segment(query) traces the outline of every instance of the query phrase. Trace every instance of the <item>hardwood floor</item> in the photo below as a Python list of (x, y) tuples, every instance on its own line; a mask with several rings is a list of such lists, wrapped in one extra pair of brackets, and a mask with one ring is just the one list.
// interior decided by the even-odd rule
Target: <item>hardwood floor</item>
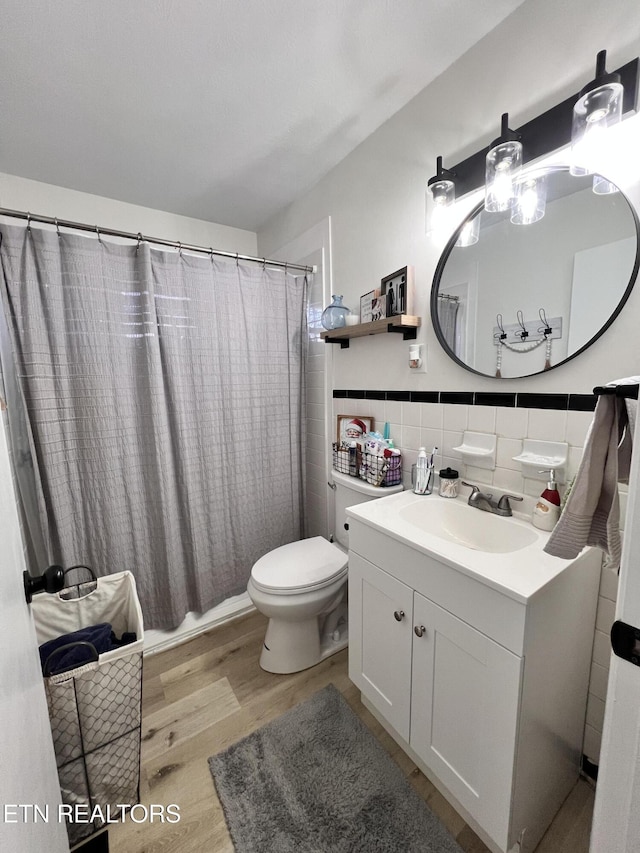
[[(311, 669), (291, 675), (272, 675), (261, 670), (258, 661), (267, 620), (255, 611), (168, 651), (144, 659), (141, 803), (180, 806), (180, 823), (134, 823), (130, 818), (123, 824), (113, 825), (109, 831), (110, 853), (234, 853), (206, 759), (299, 703), (332, 681), (406, 774), (411, 783), (467, 853), (487, 853), (487, 848), (359, 701), (359, 693), (347, 676), (347, 651), (342, 651)], [(588, 783), (580, 779), (535, 853), (587, 853), (594, 793)]]

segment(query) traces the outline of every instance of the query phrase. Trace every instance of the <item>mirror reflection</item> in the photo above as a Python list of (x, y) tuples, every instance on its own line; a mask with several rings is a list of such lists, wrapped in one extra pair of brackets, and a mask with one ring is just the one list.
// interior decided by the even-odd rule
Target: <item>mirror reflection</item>
[[(561, 364), (584, 350), (606, 330), (623, 306), (636, 279), (638, 264), (638, 220), (625, 196), (602, 176), (571, 176), (567, 167), (557, 167), (529, 175), (546, 190), (546, 204), (540, 218), (512, 213), (487, 213), (480, 204), (453, 234), (437, 266), (431, 297), (431, 318), (440, 342), (450, 356), (465, 368), (484, 375), (511, 378), (533, 375)], [(528, 197), (529, 211), (539, 203)]]

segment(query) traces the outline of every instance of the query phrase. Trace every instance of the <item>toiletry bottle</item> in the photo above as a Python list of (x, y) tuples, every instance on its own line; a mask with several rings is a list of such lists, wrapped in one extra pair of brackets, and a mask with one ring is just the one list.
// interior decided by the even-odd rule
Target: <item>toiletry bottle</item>
[(546, 471), (540, 471), (540, 473), (549, 473), (549, 478), (546, 489), (542, 493), (538, 499), (533, 511), (532, 520), (533, 525), (538, 528), (547, 531), (552, 531), (560, 516), (560, 498), (555, 479), (555, 472), (553, 468)]
[(429, 459), (425, 447), (420, 447), (419, 450), (415, 468), (415, 477), (413, 483), (413, 489), (414, 493), (422, 495), (431, 493), (431, 483), (433, 475), (433, 467), (429, 467)]
[(349, 444), (349, 474), (352, 476), (358, 476), (357, 451), (357, 442), (353, 439)]

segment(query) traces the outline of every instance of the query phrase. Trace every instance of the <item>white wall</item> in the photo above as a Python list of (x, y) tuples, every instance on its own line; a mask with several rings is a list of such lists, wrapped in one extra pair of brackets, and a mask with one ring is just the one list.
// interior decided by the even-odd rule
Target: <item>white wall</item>
[[(334, 292), (343, 293), (348, 307), (357, 306), (360, 295), (380, 284), (380, 278), (409, 263), (416, 267), (417, 310), (424, 324), (418, 339), (427, 344), (428, 374), (415, 376), (407, 366), (408, 345), (395, 336), (362, 337), (333, 356), (335, 388), (371, 388), (588, 392), (603, 380), (636, 372), (640, 361), (640, 345), (635, 319), (640, 313), (640, 288), (636, 288), (626, 307), (611, 329), (586, 353), (572, 363), (527, 381), (483, 379), (464, 371), (443, 353), (430, 326), (428, 299), (439, 250), (424, 237), (424, 183), (434, 173), (436, 156), (443, 155), (445, 167), (477, 151), (498, 135), (501, 113), (509, 110), (511, 126), (517, 127), (580, 89), (594, 74), (596, 52), (608, 49), (608, 69), (616, 68), (640, 53), (640, 19), (636, 0), (613, 0), (605, 5), (598, 0), (529, 0), (371, 136), (308, 193), (268, 223), (258, 234), (258, 254), (267, 254), (327, 215), (332, 216)], [(612, 177), (626, 190), (636, 207), (640, 206), (640, 186), (614, 164)]]
[[(257, 252), (257, 242), (256, 233), (160, 211), (7, 174), (0, 172), (0, 207), (108, 228), (136, 233), (140, 232), (148, 236), (213, 248), (219, 250), (255, 256)], [(21, 220), (11, 220), (18, 224)]]

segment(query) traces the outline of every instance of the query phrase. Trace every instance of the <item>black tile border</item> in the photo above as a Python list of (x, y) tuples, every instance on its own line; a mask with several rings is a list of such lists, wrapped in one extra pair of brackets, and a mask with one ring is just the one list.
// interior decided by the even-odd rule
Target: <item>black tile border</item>
[(337, 399), (347, 398), (422, 403), (435, 403), (469, 405), (481, 405), (499, 407), (591, 412), (595, 409), (597, 397), (593, 394), (475, 392), (469, 391), (409, 391), (387, 390), (349, 390), (333, 389), (333, 397)]
[(569, 394), (554, 394), (518, 393), (516, 407), (543, 409), (568, 410)]
[(423, 392), (411, 391), (410, 402), (439, 403), (439, 392)]
[(448, 404), (473, 405), (473, 392), (452, 392), (442, 391), (439, 395), (439, 402), (441, 403)]
[(515, 407), (516, 403), (516, 393), (477, 392), (475, 392), (474, 399), (474, 404), (498, 407)]
[(594, 411), (596, 406), (597, 398), (595, 394), (569, 394), (569, 402), (568, 409), (574, 411)]

